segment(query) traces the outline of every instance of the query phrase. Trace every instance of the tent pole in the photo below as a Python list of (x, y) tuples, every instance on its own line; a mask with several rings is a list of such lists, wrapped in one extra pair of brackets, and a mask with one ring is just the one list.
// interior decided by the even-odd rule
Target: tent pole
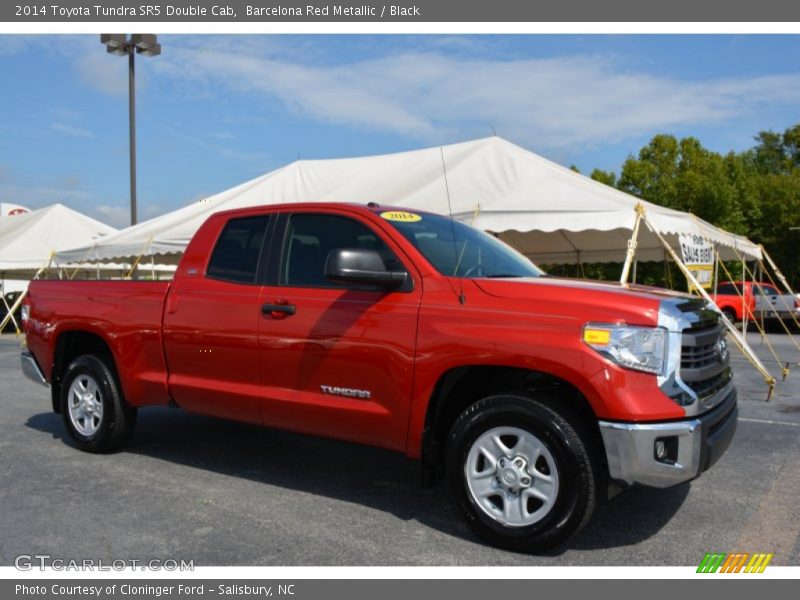
[[(781, 367), (784, 381), (789, 373), (789, 369), (790, 363), (783, 361), (774, 349), (767, 336), (765, 330), (763, 312), (763, 301), (759, 309), (761, 317), (760, 323), (754, 314), (753, 322), (760, 334), (762, 343), (766, 342), (766, 344), (773, 355), (777, 362)], [(756, 268), (752, 272), (748, 267), (745, 272), (752, 277), (752, 281), (760, 284), (760, 280), (756, 276)], [(785, 323), (780, 320), (786, 332), (789, 336), (796, 348), (800, 349), (794, 339)], [(760, 295), (761, 285), (754, 285), (754, 290), (755, 288)], [(734, 252), (739, 256), (738, 252), (734, 248)]]
[(5, 298), (5, 295), (2, 295), (2, 301), (4, 306), (6, 310), (6, 318), (3, 319), (2, 326), (0, 326), (0, 333), (5, 327), (6, 323), (10, 320), (14, 325), (17, 334), (21, 333), (20, 332), (19, 325), (14, 317), (13, 312), (14, 312), (8, 304)]
[(794, 291), (791, 288), (788, 283), (788, 282), (771, 257), (762, 244), (760, 248), (764, 257), (770, 265), (778, 278), (784, 286), (788, 293), (792, 295), (795, 295)]
[[(784, 330), (789, 337), (796, 349), (800, 351), (800, 346), (792, 334), (784, 320), (779, 318), (778, 320), (781, 324)], [(762, 275), (766, 274), (773, 286), (777, 289), (778, 287), (772, 279), (768, 272), (763, 268), (763, 264), (759, 261), (756, 268)], [(762, 301), (759, 309), (761, 318), (761, 323), (764, 323), (763, 303)], [(756, 281), (755, 269), (752, 273), (748, 268), (748, 273), (752, 276), (754, 281)], [(784, 379), (788, 371), (788, 362), (784, 368), (784, 369)], [(792, 313), (790, 313), (796, 325), (800, 326), (797, 320)], [(769, 345), (769, 341), (766, 336), (762, 331), (762, 335)], [(759, 284), (758, 288), (761, 289), (761, 276), (758, 279)], [(758, 322), (755, 323), (758, 327)]]
[(719, 256), (716, 244), (714, 247), (714, 253), (717, 259), (714, 264), (714, 299), (715, 305), (717, 300), (717, 295), (719, 275)]
[(636, 216), (631, 238), (627, 244), (627, 251), (626, 258), (620, 278), (620, 283), (627, 283), (628, 278), (635, 255), (636, 250), (638, 243), (638, 234), (641, 222), (644, 217), (645, 206), (638, 202), (635, 208)]
[[(9, 310), (9, 313), (3, 319), (0, 323), (0, 332), (10, 320), (13, 320), (13, 314), (21, 304), (23, 300), (27, 294), (27, 288), (21, 294)], [(17, 327), (17, 332), (19, 335), (19, 330)]]
[[(762, 261), (759, 261), (759, 265), (761, 269), (761, 273), (766, 275), (773, 287), (778, 289), (779, 287), (766, 268)], [(796, 326), (800, 329), (800, 322), (793, 312), (789, 312), (792, 319)], [(793, 292), (790, 294), (794, 296)]]
[[(10, 309), (10, 312), (6, 316), (0, 323), (0, 332), (4, 328), (10, 319), (13, 318), (13, 314), (21, 304), (28, 292), (28, 289), (26, 288), (19, 297)], [(37, 270), (32, 279), (35, 280), (39, 278), (40, 274), (44, 271), (46, 267), (42, 267)], [(19, 329), (17, 329), (17, 334), (20, 334)], [(51, 258), (52, 261), (52, 255)]]
[(747, 330), (748, 320), (748, 312), (746, 302), (746, 285), (747, 281), (745, 260), (743, 256), (740, 258), (742, 262), (742, 288), (743, 292), (741, 297), (742, 301), (743, 329), (742, 330), (745, 334)]
[(776, 381), (750, 347), (744, 337), (719, 309), (705, 290), (691, 272), (679, 258), (674, 250), (663, 237), (649, 222), (646, 217), (642, 217), (648, 228), (660, 241), (675, 262), (679, 269), (700, 294), (720, 316), (723, 324), (732, 336), (735, 343), (745, 356), (760, 373), (769, 387), (767, 401), (770, 400)]

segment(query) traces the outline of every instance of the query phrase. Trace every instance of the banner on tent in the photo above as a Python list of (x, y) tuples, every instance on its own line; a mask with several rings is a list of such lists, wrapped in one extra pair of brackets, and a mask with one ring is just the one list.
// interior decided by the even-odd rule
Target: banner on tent
[(710, 289), (713, 285), (714, 248), (711, 242), (700, 236), (689, 234), (679, 234), (679, 240), (683, 262), (691, 272), (697, 281), (706, 289)]

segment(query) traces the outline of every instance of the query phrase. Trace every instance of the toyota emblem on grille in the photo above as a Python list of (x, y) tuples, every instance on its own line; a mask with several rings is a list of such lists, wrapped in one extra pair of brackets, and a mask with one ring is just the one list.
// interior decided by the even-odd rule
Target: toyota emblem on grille
[(717, 343), (717, 354), (721, 362), (723, 362), (727, 359), (728, 353), (728, 348), (727, 341), (724, 337), (720, 337)]

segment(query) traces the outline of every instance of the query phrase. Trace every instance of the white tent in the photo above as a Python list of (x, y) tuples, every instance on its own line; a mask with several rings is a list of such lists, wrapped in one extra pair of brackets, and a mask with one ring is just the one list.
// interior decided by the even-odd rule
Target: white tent
[[(212, 212), (240, 207), (288, 202), (369, 202), (448, 214), (448, 188), (453, 217), (497, 234), (533, 260), (542, 264), (617, 261), (623, 261), (636, 219), (635, 205), (644, 204), (648, 222), (678, 248), (678, 233), (696, 234), (717, 244), (723, 258), (735, 258), (734, 249), (753, 258), (761, 256), (759, 247), (744, 238), (727, 233), (691, 215), (650, 204), (576, 173), (496, 136), (469, 142), (402, 153), (344, 159), (300, 160), (199, 202), (105, 237), (92, 245), (85, 245), (57, 254), (60, 261), (100, 260), (182, 252), (199, 226)], [(637, 253), (638, 260), (663, 260), (665, 248), (648, 229), (641, 228)]]
[(13, 272), (18, 275), (33, 274), (40, 268), (47, 265), (53, 253), (63, 249), (83, 245), (90, 245), (103, 236), (116, 232), (118, 230), (60, 204), (55, 204), (41, 209), (0, 219), (0, 273)]

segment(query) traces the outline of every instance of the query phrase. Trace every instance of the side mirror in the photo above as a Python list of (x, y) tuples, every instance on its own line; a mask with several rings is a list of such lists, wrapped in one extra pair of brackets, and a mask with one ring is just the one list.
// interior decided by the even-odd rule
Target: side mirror
[(396, 288), (401, 286), (408, 276), (406, 271), (388, 271), (380, 255), (377, 251), (369, 249), (355, 249), (339, 248), (331, 251), (327, 258), (324, 273), (326, 278), (336, 281), (373, 285), (388, 288)]

